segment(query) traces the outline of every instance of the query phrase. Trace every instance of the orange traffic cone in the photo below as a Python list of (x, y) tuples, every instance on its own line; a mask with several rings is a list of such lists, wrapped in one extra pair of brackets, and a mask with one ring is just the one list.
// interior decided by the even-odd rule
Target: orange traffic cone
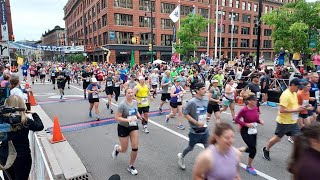
[(244, 103), (243, 102), (243, 98), (242, 97), (238, 97), (238, 105), (243, 105)]
[(57, 116), (54, 116), (53, 134), (52, 139), (50, 141), (52, 144), (55, 143), (61, 142), (66, 140), (61, 131), (59, 121)]
[(30, 91), (28, 97), (28, 102), (29, 102), (31, 106), (36, 106), (37, 104), (37, 103), (33, 95), (33, 93), (34, 92)]

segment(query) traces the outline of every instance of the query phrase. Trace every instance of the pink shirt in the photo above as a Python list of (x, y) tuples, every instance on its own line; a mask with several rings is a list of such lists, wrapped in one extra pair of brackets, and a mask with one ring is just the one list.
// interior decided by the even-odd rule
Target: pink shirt
[[(256, 107), (252, 109), (250, 109), (246, 106), (242, 108), (238, 114), (235, 119), (235, 122), (239, 124), (243, 127), (246, 127), (246, 123), (253, 123), (255, 122), (260, 123), (259, 116), (258, 107)], [(242, 121), (240, 120), (241, 118), (243, 119)]]

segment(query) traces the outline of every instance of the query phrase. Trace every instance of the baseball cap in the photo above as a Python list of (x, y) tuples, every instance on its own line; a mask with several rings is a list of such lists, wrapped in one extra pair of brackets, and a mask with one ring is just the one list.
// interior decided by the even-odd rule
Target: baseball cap
[(97, 79), (95, 78), (91, 78), (91, 82), (97, 82)]
[(295, 85), (301, 88), (303, 88), (303, 84), (302, 84), (300, 79), (298, 78), (294, 78), (290, 81), (289, 85), (292, 86), (290, 85)]
[(215, 79), (211, 82), (214, 83), (218, 83), (219, 81)]
[(199, 83), (196, 83), (194, 87), (195, 87), (195, 89), (199, 90), (200, 89), (206, 86), (205, 85), (205, 84), (201, 82), (197, 82)]
[(145, 77), (141, 76), (139, 76), (138, 80), (145, 80)]

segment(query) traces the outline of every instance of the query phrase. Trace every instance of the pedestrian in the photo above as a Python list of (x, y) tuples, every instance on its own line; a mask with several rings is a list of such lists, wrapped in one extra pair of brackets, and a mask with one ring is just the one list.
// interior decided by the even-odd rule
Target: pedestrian
[(88, 66), (86, 66), (84, 71), (82, 73), (81, 78), (83, 82), (84, 100), (85, 99), (87, 98), (87, 94), (86, 90), (87, 88), (90, 83), (90, 79), (92, 78), (93, 74), (90, 70), (90, 67)]
[(110, 113), (113, 114), (113, 110), (114, 109), (110, 108), (112, 104), (112, 98), (114, 90), (113, 86), (114, 82), (113, 81), (113, 77), (114, 73), (112, 71), (108, 71), (108, 74), (106, 78), (106, 85), (105, 90), (107, 97), (108, 100), (106, 104), (107, 105), (107, 109), (110, 109)]
[[(9, 169), (5, 170), (4, 179), (9, 180), (28, 180), (32, 164), (32, 158), (31, 153), (28, 136), (29, 131), (40, 131), (44, 129), (42, 121), (37, 113), (30, 113), (31, 117), (28, 117), (24, 110), (10, 115), (15, 116), (21, 116), (21, 124), (14, 127), (10, 133), (14, 135), (11, 136), (11, 141), (14, 147), (16, 151), (16, 158), (13, 164)], [(6, 100), (5, 105), (11, 107), (23, 108), (26, 109), (25, 101), (19, 96), (15, 95), (12, 95)], [(10, 141), (6, 140), (1, 142), (0, 151), (0, 158), (1, 164), (5, 164), (8, 156), (8, 148)]]
[(50, 74), (51, 80), (53, 87), (54, 91), (55, 90), (55, 86), (57, 74), (58, 73), (55, 66), (51, 66), (53, 67), (50, 69)]
[(161, 83), (162, 91), (161, 98), (161, 102), (159, 108), (160, 115), (162, 113), (162, 109), (163, 105), (167, 102), (165, 101), (170, 101), (170, 99), (171, 99), (169, 90), (171, 87), (170, 74), (170, 70), (166, 70), (162, 78)]
[[(238, 114), (235, 119), (236, 123), (240, 125), (240, 133), (243, 140), (246, 143), (247, 147), (242, 147), (238, 149), (242, 152), (244, 152), (249, 153), (248, 164), (246, 168), (246, 171), (253, 175), (257, 175), (257, 174), (256, 170), (252, 167), (252, 163), (254, 158), (256, 154), (257, 138), (257, 128), (258, 124), (264, 124), (264, 120), (260, 120), (257, 104), (257, 98), (254, 93), (251, 92), (246, 95), (245, 95), (244, 99), (246, 102), (246, 106), (243, 107)], [(240, 120), (242, 117), (242, 121)]]
[(216, 119), (216, 123), (220, 123), (221, 121), (221, 115), (220, 106), (221, 102), (220, 100), (222, 95), (218, 86), (218, 80), (214, 79), (213, 81), (212, 79), (212, 87), (209, 89), (208, 98), (209, 99), (207, 111), (207, 120), (210, 121), (212, 113), (213, 111)]
[(94, 106), (95, 110), (96, 120), (98, 121), (100, 120), (99, 111), (99, 93), (103, 91), (101, 91), (101, 86), (98, 84), (96, 83), (98, 82), (96, 78), (91, 78), (91, 82), (88, 86), (87, 89), (88, 95), (88, 99), (90, 104), (89, 111), (89, 117), (92, 117), (92, 110)]
[(225, 87), (225, 94), (224, 94), (222, 99), (223, 109), (222, 107), (221, 111), (225, 111), (229, 108), (228, 107), (230, 108), (231, 115), (234, 123), (235, 115), (234, 107), (235, 109), (234, 95), (236, 91), (236, 90), (233, 86), (233, 82), (232, 78), (228, 79), (227, 79)]
[(279, 109), (278, 115), (276, 119), (277, 125), (275, 132), (275, 135), (269, 140), (267, 144), (263, 149), (263, 156), (265, 159), (270, 161), (270, 157), (269, 153), (272, 146), (279, 142), (284, 135), (294, 137), (300, 134), (300, 130), (297, 121), (299, 117), (299, 113), (304, 110), (306, 110), (306, 108), (301, 106), (299, 106), (298, 102), (297, 93), (298, 89), (302, 86), (300, 79), (296, 78), (295, 78), (290, 81), (289, 86), (281, 95), (279, 101), (280, 108)]
[(240, 179), (239, 170), (239, 165), (241, 157), (241, 153), (237, 149), (233, 147), (234, 139), (234, 131), (231, 125), (227, 123), (222, 122), (222, 123), (216, 125), (215, 129), (212, 136), (210, 138), (209, 142), (210, 146), (200, 153), (197, 157), (193, 168), (192, 177), (193, 180), (205, 180), (203, 179), (213, 180), (217, 179), (230, 180)]
[(62, 99), (64, 95), (64, 90), (66, 82), (66, 79), (65, 74), (62, 70), (62, 67), (59, 67), (57, 76), (56, 80), (57, 78), (57, 86), (59, 90), (60, 94), (60, 99)]
[(117, 110), (115, 114), (115, 118), (118, 122), (118, 128), (117, 128), (120, 145), (116, 144), (114, 147), (114, 151), (112, 153), (112, 158), (116, 158), (117, 157), (119, 153), (124, 153), (127, 151), (129, 140), (129, 136), (132, 150), (131, 153), (130, 158), (129, 165), (127, 169), (132, 175), (137, 175), (138, 173), (134, 166), (133, 166), (137, 156), (138, 151), (139, 137), (138, 128), (139, 130), (137, 119), (143, 119), (138, 111), (138, 105), (137, 101), (134, 100), (134, 93), (133, 89), (129, 88), (128, 87), (125, 91), (125, 98), (119, 105)]
[(207, 119), (206, 115), (208, 102), (208, 98), (206, 97), (205, 96), (206, 92), (206, 88), (204, 83), (199, 82), (194, 85), (195, 95), (187, 104), (183, 112), (184, 116), (188, 121), (190, 126), (189, 137), (189, 142), (188, 146), (184, 149), (182, 153), (178, 153), (178, 162), (179, 166), (183, 169), (185, 169), (185, 157), (189, 152), (193, 150), (194, 146), (198, 143), (204, 144), (205, 149), (208, 145), (208, 134), (209, 136), (207, 125)]

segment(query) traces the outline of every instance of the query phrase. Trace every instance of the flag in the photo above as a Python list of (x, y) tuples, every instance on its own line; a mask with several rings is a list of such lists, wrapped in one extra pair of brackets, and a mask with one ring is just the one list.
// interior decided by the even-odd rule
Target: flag
[(23, 63), (23, 58), (19, 57), (18, 56), (17, 61), (18, 65), (22, 65)]
[(135, 62), (134, 55), (134, 51), (132, 49), (131, 54), (130, 68), (132, 68), (134, 66)]
[(234, 28), (234, 19), (233, 14), (232, 12), (231, 22), (232, 28), (232, 32)]
[(176, 22), (180, 19), (180, 9), (178, 5), (169, 16), (171, 20), (175, 23)]

